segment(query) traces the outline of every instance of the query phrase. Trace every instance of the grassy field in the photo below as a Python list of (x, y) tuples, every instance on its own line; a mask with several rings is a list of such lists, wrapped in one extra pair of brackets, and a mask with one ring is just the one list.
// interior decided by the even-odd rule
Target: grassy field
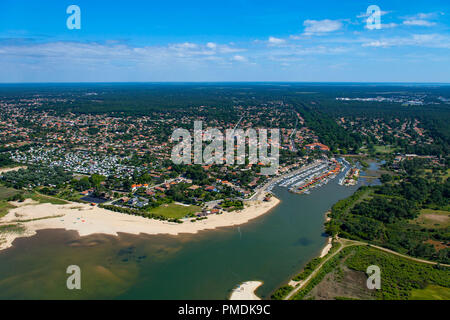
[(16, 194), (20, 193), (20, 191), (0, 185), (0, 218), (6, 215), (10, 209), (14, 208), (14, 206), (9, 203), (5, 200), (12, 196)]
[(40, 203), (49, 203), (57, 205), (66, 204), (68, 204), (68, 202), (64, 200), (59, 199), (52, 197), (47, 196), (39, 194), (33, 193), (34, 194), (26, 195), (24, 196), (27, 198), (31, 198), (31, 199)]
[(437, 210), (427, 209), (422, 209), (420, 215), (416, 219), (412, 221), (412, 223), (429, 228), (434, 228), (438, 227), (441, 228), (445, 228), (450, 226), (450, 211)]
[(64, 200), (53, 197), (48, 196), (38, 193), (30, 191), (17, 190), (12, 188), (9, 188), (3, 185), (0, 185), (0, 201), (2, 200), (6, 200), (12, 196), (13, 196), (17, 194), (22, 194), (25, 199), (29, 198), (40, 203), (63, 204), (67, 204), (68, 202)]
[(411, 299), (414, 300), (450, 300), (450, 288), (447, 288), (435, 285), (430, 285), (423, 289), (416, 289), (412, 291), (411, 295)]
[(19, 193), (21, 192), (17, 190), (12, 188), (8, 188), (4, 186), (0, 185), (0, 200), (5, 200), (14, 195)]
[(0, 218), (1, 218), (7, 214), (9, 210), (15, 208), (14, 206), (5, 201), (0, 201)]
[(431, 293), (426, 291), (428, 287), (434, 285), (450, 290), (450, 283), (449, 268), (445, 267), (441, 269), (425, 264), (413, 261), (373, 248), (360, 246), (360, 247), (349, 249), (350, 254), (345, 263), (349, 268), (358, 271), (365, 272), (368, 266), (372, 265), (376, 265), (380, 267), (382, 280), (381, 283), (381, 290), (376, 290), (377, 299), (396, 300), (413, 299), (412, 292), (416, 290), (422, 293), (424, 297)]
[(386, 154), (393, 153), (395, 150), (396, 149), (390, 146), (376, 146), (374, 147), (375, 151), (375, 152), (380, 153), (384, 153)]
[(153, 209), (149, 212), (154, 214), (161, 215), (168, 218), (182, 218), (188, 214), (193, 213), (200, 212), (201, 208), (197, 206), (184, 206), (171, 203), (172, 204), (163, 205), (159, 207)]
[[(21, 193), (23, 192), (10, 188), (4, 186), (0, 186), (0, 218), (6, 215), (10, 209), (16, 208), (5, 200), (10, 197), (17, 194)], [(69, 203), (63, 200), (62, 200), (47, 196), (28, 192), (23, 193), (24, 198), (29, 198), (40, 203), (63, 204)]]
[[(342, 297), (356, 299), (400, 300), (416, 299), (449, 299), (450, 285), (449, 268), (441, 266), (440, 268), (406, 259), (368, 246), (351, 246), (346, 248), (325, 263), (317, 274), (292, 299), (334, 299)], [(379, 267), (381, 271), (381, 289), (374, 291), (367, 290), (366, 280), (367, 280), (366, 270), (371, 264)]]

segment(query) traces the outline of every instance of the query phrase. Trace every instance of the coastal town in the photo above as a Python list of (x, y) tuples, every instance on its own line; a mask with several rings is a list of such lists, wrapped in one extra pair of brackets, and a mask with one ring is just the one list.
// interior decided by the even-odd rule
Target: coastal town
[[(116, 113), (87, 113), (59, 112), (54, 108), (58, 103), (71, 104), (77, 100), (73, 96), (56, 95), (52, 96), (33, 96), (25, 98), (4, 98), (0, 100), (0, 140), (4, 154), (21, 169), (4, 174), (1, 178), (5, 186), (30, 190), (69, 201), (85, 203), (110, 210), (180, 223), (185, 220), (198, 221), (211, 215), (241, 210), (254, 200), (269, 201), (272, 189), (277, 185), (299, 194), (308, 194), (315, 188), (326, 184), (341, 172), (345, 172), (338, 184), (346, 186), (357, 185), (360, 169), (343, 158), (335, 158), (330, 147), (321, 142), (316, 132), (307, 126), (302, 115), (286, 103), (276, 100), (253, 106), (234, 105), (226, 114), (218, 116), (220, 109), (213, 107), (200, 106), (181, 111), (166, 112), (155, 110), (149, 115), (139, 116)], [(264, 164), (186, 165), (174, 165), (170, 158), (174, 143), (169, 134), (178, 127), (192, 129), (194, 119), (204, 121), (204, 128), (239, 129), (274, 127), (280, 128), (280, 154), (278, 174), (272, 177), (261, 174)], [(369, 122), (362, 118), (349, 118), (341, 117), (336, 122), (347, 130), (357, 132), (376, 142), (394, 144), (390, 137), (400, 140), (406, 139), (412, 144), (433, 144), (433, 139), (420, 126), (420, 120), (405, 122), (395, 119), (388, 123), (379, 120)], [(99, 103), (102, 92), (87, 92), (81, 97), (90, 99), (94, 103)], [(385, 151), (368, 144), (367, 151)], [(394, 164), (403, 156), (399, 154), (394, 160)], [(63, 171), (68, 174), (58, 174)]]
[[(298, 318), (305, 314), (359, 316), (352, 306), (360, 300), (450, 300), (450, 0), (409, 1), (221, 1), (58, 1), (2, 0), (0, 10), (0, 298), (10, 309), (11, 301), (116, 301), (139, 301), (144, 312), (182, 319)], [(423, 303), (389, 302), (404, 315), (423, 308)], [(98, 313), (131, 314), (136, 308), (99, 308)], [(380, 313), (386, 313), (387, 308), (375, 308)], [(91, 311), (76, 309), (85, 316)]]
[[(71, 103), (71, 97), (32, 97), (17, 99), (5, 99), (0, 101), (2, 112), (0, 116), (1, 141), (5, 154), (9, 155), (10, 161), (22, 167), (18, 170), (3, 174), (1, 178), (5, 186), (25, 189), (68, 201), (84, 203), (109, 210), (179, 223), (186, 221), (201, 221), (211, 215), (242, 210), (256, 201), (271, 201), (273, 181), (295, 172), (316, 161), (327, 163), (331, 148), (320, 142), (314, 131), (307, 127), (304, 120), (298, 112), (290, 111), (283, 102), (274, 101), (258, 106), (243, 107), (238, 105), (232, 109), (241, 116), (233, 122), (229, 114), (222, 119), (212, 115), (215, 109), (203, 106), (195, 107), (181, 117), (170, 113), (154, 111), (153, 115), (136, 117), (130, 115), (61, 113), (43, 107), (60, 103)], [(208, 128), (214, 127), (239, 129), (257, 128), (269, 124), (280, 129), (280, 164), (277, 176), (271, 177), (260, 174), (264, 164), (206, 165), (174, 165), (169, 156), (174, 145), (169, 134), (178, 127), (189, 127), (200, 111), (206, 115), (201, 118)], [(327, 178), (339, 168), (325, 172), (325, 165), (308, 176), (310, 171), (304, 172), (308, 180), (315, 178), (311, 187), (327, 182)], [(95, 100), (97, 93), (89, 92), (87, 96)], [(295, 121), (285, 121), (293, 116)], [(68, 174), (61, 175), (62, 170)]]
[[(291, 242), (308, 243), (308, 239), (298, 239), (297, 231), (304, 216), (311, 211), (316, 219), (321, 220), (327, 209), (325, 220), (326, 240), (318, 259), (326, 259), (336, 252), (336, 233), (343, 237), (365, 239), (380, 226), (379, 218), (385, 224), (395, 219), (384, 220), (386, 212), (396, 212), (414, 222), (418, 214), (415, 208), (423, 205), (424, 212), (441, 212), (435, 209), (445, 208), (443, 180), (448, 174), (448, 164), (439, 135), (433, 135), (434, 125), (421, 118), (369, 117), (364, 113), (357, 115), (342, 114), (335, 117), (316, 117), (315, 107), (302, 107), (276, 99), (240, 104), (237, 98), (229, 108), (203, 105), (164, 109), (153, 108), (144, 114), (90, 110), (90, 104), (100, 104), (102, 92), (90, 90), (84, 93), (40, 96), (24, 98), (0, 97), (0, 249), (12, 248), (17, 238), (32, 237), (44, 230), (70, 230), (82, 237), (133, 235), (157, 235), (184, 236), (218, 228), (234, 227), (240, 240), (243, 235), (240, 227), (272, 212), (271, 219), (282, 219), (278, 223), (289, 233), (291, 220), (296, 220), (298, 225), (291, 233)], [(277, 170), (273, 175), (263, 174), (270, 164), (260, 161), (250, 162), (246, 155), (250, 152), (250, 135), (233, 144), (237, 151), (242, 143), (246, 154), (234, 154), (234, 163), (174, 163), (171, 156), (177, 142), (171, 137), (174, 130), (182, 128), (192, 136), (199, 118), (203, 127), (201, 149), (209, 145), (204, 133), (209, 129), (241, 131), (277, 128), (280, 134), (276, 147), (279, 155)], [(447, 248), (442, 229), (436, 229), (431, 236), (424, 230), (419, 239), (410, 238), (409, 242), (422, 251), (411, 251), (411, 255), (423, 257), (427, 254), (436, 261), (446, 261), (445, 252)], [(261, 281), (245, 281), (231, 291), (230, 299), (260, 299), (254, 292), (262, 286)], [(303, 290), (302, 276), (298, 276), (273, 293), (273, 297), (293, 298)], [(412, 204), (412, 200), (391, 201), (420, 193), (410, 190), (410, 179), (427, 192), (435, 192), (428, 202)], [(84, 112), (72, 108), (61, 110), (57, 106), (75, 103), (88, 98), (89, 104)], [(328, 208), (320, 212), (302, 206), (314, 201), (326, 202)], [(332, 207), (341, 193), (351, 197)], [(355, 207), (344, 212), (339, 209), (355, 200)], [(264, 234), (278, 229), (268, 222)], [(429, 187), (422, 181), (424, 176), (437, 185)], [(406, 189), (405, 193), (395, 194), (395, 186)], [(393, 234), (405, 225), (392, 226)], [(410, 236), (409, 230), (402, 230), (402, 235)], [(195, 159), (195, 148), (189, 154)], [(372, 213), (375, 218), (365, 218)]]

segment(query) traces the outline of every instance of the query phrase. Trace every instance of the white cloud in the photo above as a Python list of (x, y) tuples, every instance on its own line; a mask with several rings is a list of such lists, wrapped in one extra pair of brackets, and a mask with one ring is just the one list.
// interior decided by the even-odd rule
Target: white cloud
[(148, 65), (163, 64), (182, 63), (189, 64), (230, 59), (230, 54), (239, 51), (245, 51), (245, 49), (216, 44), (217, 51), (212, 49), (213, 46), (207, 44), (203, 46), (188, 42), (171, 44), (164, 46), (143, 46), (137, 47), (118, 42), (96, 43), (98, 42), (79, 42), (60, 41), (56, 42), (38, 43), (33, 42), (21, 43), (0, 43), (0, 63), (8, 61), (12, 64), (37, 64), (43, 66), (57, 66), (66, 64), (79, 65), (83, 66), (92, 64), (113, 65), (117, 66), (124, 65)]
[(341, 22), (337, 20), (332, 20), (327, 19), (323, 20), (305, 20), (303, 24), (305, 28), (304, 33), (305, 35), (322, 34), (331, 32), (336, 31), (342, 28), (342, 22)]
[(215, 49), (217, 48), (217, 44), (213, 42), (209, 42), (206, 44), (207, 48), (211, 49)]
[[(369, 16), (370, 15), (366, 12), (362, 13), (361, 13), (356, 17), (359, 18), (368, 18)], [(390, 13), (390, 11), (380, 11), (380, 15), (383, 16)]]
[[(381, 29), (389, 29), (394, 28), (398, 26), (398, 24), (394, 23), (389, 23), (383, 24), (382, 22), (381, 27)], [(368, 20), (366, 19), (371, 15), (366, 12), (360, 14), (356, 17), (359, 19), (363, 19), (364, 23)], [(391, 11), (380, 11), (380, 16), (384, 16), (391, 13)], [(368, 26), (366, 25), (365, 24), (364, 28), (368, 29)]]
[(436, 25), (436, 23), (432, 21), (428, 21), (431, 19), (435, 19), (438, 15), (437, 13), (419, 13), (415, 15), (410, 17), (402, 18), (404, 19), (403, 24), (409, 26), (413, 26), (430, 27)]
[(383, 28), (387, 29), (394, 28), (398, 26), (398, 24), (391, 22), (392, 23), (381, 24), (381, 29), (385, 29)]
[(450, 37), (445, 35), (437, 34), (415, 34), (409, 37), (397, 37), (378, 40), (367, 40), (362, 43), (362, 47), (389, 47), (408, 46), (412, 46), (428, 48), (450, 48)]
[(382, 41), (376, 40), (377, 41), (372, 41), (367, 43), (363, 43), (362, 46), (365, 47), (386, 47), (390, 46), (390, 43), (386, 41)]
[(348, 47), (333, 47), (321, 45), (313, 46), (309, 47), (305, 47), (301, 45), (287, 45), (282, 47), (276, 47), (276, 49), (259, 53), (256, 60), (268, 59), (272, 61), (291, 63), (301, 61), (310, 57), (316, 58), (320, 55), (340, 56), (350, 50)]
[(434, 17), (435, 17), (435, 13), (420, 13), (415, 16), (419, 19), (430, 19)]
[(404, 25), (413, 26), (419, 26), (430, 27), (436, 25), (436, 23), (435, 22), (431, 22), (426, 20), (414, 19), (404, 20), (403, 23)]
[(247, 60), (244, 56), (238, 55), (234, 55), (236, 56), (233, 56), (232, 60), (240, 62), (246, 62)]
[(184, 43), (180, 43), (171, 45), (173, 47), (171, 48), (180, 49), (193, 49), (197, 48), (197, 45), (195, 43), (185, 42)]
[[(381, 29), (391, 29), (399, 26), (397, 25), (399, 24), (393, 23), (390, 23), (386, 24), (381, 24)], [(369, 29), (369, 28), (366, 24), (364, 27), (365, 29)]]
[(278, 45), (283, 44), (287, 41), (286, 40), (270, 36), (268, 42), (271, 45)]
[(227, 45), (217, 45), (217, 49), (219, 53), (224, 54), (236, 53), (239, 52), (246, 51), (246, 49), (241, 48), (231, 47)]
[(398, 26), (396, 23), (390, 23), (386, 24), (381, 24), (381, 28), (384, 29), (390, 28), (394, 28)]

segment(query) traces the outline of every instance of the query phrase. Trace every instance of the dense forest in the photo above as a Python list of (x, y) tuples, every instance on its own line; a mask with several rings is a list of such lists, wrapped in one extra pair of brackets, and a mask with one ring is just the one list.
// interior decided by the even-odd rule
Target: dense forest
[(18, 189), (27, 188), (33, 188), (39, 186), (57, 186), (67, 182), (72, 179), (72, 174), (67, 172), (61, 167), (50, 167), (34, 165), (30, 165), (27, 169), (20, 169), (17, 171), (13, 171), (7, 172), (2, 174), (1, 180), (6, 186), (11, 187)]
[(5, 153), (0, 153), (0, 167), (4, 167), (9, 166), (15, 163), (12, 161), (9, 154)]
[(306, 126), (314, 131), (317, 135), (322, 143), (329, 146), (332, 152), (337, 153), (339, 148), (343, 154), (350, 152), (356, 153), (362, 145), (363, 139), (360, 134), (346, 131), (346, 130), (338, 125), (335, 120), (328, 115), (324, 113), (305, 106), (300, 102), (293, 102), (297, 110), (301, 114), (305, 121)]
[(418, 176), (405, 174), (399, 181), (387, 182), (381, 186), (371, 187), (362, 187), (352, 196), (337, 203), (332, 209), (332, 221), (327, 224), (327, 232), (331, 234), (338, 234), (343, 237), (353, 239), (366, 241), (386, 247), (399, 252), (418, 257), (450, 264), (450, 228), (446, 226), (433, 226), (421, 225), (414, 222), (423, 209), (436, 210), (443, 210), (449, 207), (450, 201), (450, 180), (436, 181)]
[[(419, 144), (411, 145), (404, 141), (392, 141), (401, 146), (406, 153), (443, 155), (448, 154), (450, 146), (450, 128), (447, 123), (450, 116), (450, 105), (441, 101), (442, 96), (447, 100), (450, 96), (450, 86), (433, 86), (362, 84), (344, 84), (272, 83), (116, 83), (97, 83), (99, 84), (4, 85), (0, 87), (0, 96), (4, 101), (45, 97), (38, 108), (60, 112), (87, 113), (109, 113), (119, 115), (151, 115), (157, 111), (162, 117), (165, 112), (178, 113), (180, 117), (194, 113), (210, 119), (221, 119), (235, 124), (240, 116), (232, 108), (239, 105), (243, 107), (265, 105), (269, 102), (276, 102), (285, 108), (291, 108), (299, 112), (305, 120), (305, 124), (316, 132), (322, 142), (330, 146), (332, 151), (357, 152), (364, 142), (371, 144), (370, 137), (363, 138), (358, 132), (349, 132), (336, 123), (336, 119), (343, 117), (355, 118), (360, 117), (371, 119), (380, 118), (387, 120), (396, 119), (419, 119), (422, 127), (430, 133), (434, 140), (434, 144), (428, 145)], [(413, 99), (417, 97), (424, 101), (422, 105), (406, 106), (392, 102), (376, 102), (338, 101), (337, 98), (358, 98), (389, 97), (395, 95)], [(170, 128), (162, 124), (160, 130), (170, 132)], [(261, 119), (263, 125), (269, 125), (268, 120)], [(208, 106), (199, 111), (199, 106)], [(293, 119), (284, 119), (288, 122)]]
[[(348, 101), (336, 101), (334, 97), (328, 97), (324, 96), (315, 100), (314, 104), (309, 104), (311, 109), (328, 115), (334, 119), (341, 117), (347, 117), (348, 119), (367, 118), (369, 122), (375, 118), (382, 119), (387, 122), (395, 119), (418, 120), (423, 128), (428, 131), (435, 141), (430, 145), (416, 144), (418, 145), (411, 145), (403, 141), (397, 141), (406, 153), (413, 153), (427, 155), (445, 155), (449, 154), (450, 148), (450, 127), (448, 124), (450, 117), (450, 105), (438, 103), (437, 97), (441, 95), (445, 96), (450, 94), (450, 90), (448, 86), (436, 88), (427, 88), (427, 93), (430, 91), (435, 93), (434, 99), (430, 98), (426, 99), (424, 105), (410, 106), (404, 106), (397, 103), (362, 102)], [(357, 95), (361, 97), (373, 97), (369, 91), (354, 93), (344, 90), (339, 93), (338, 97), (353, 97)], [(422, 93), (420, 89), (410, 88), (412, 89), (402, 93), (414, 95)], [(390, 142), (394, 143), (396, 139), (392, 138)]]

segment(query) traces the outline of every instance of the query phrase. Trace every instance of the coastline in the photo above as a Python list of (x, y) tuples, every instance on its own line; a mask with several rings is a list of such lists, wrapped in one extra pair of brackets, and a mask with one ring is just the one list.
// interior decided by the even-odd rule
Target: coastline
[[(315, 258), (323, 258), (327, 255), (332, 248), (333, 246), (333, 237), (329, 236), (326, 243), (325, 244)], [(331, 216), (330, 218), (331, 210), (330, 208), (324, 215), (324, 225), (328, 222), (332, 220)], [(292, 280), (288, 283), (293, 284), (294, 284), (294, 286), (298, 285), (299, 282), (296, 282)], [(357, 180), (355, 185), (359, 184)], [(314, 258), (312, 258), (312, 259), (307, 262), (309, 262)]]
[(328, 254), (332, 247), (332, 242), (333, 238), (329, 236), (327, 244), (325, 246), (322, 250), (320, 255), (319, 258), (323, 258), (324, 257)]
[[(116, 212), (82, 203), (72, 202), (62, 205), (30, 203), (26, 201), (24, 203), (10, 202), (17, 207), (10, 210), (7, 215), (0, 219), (0, 226), (19, 222), (25, 228), (20, 232), (12, 232), (0, 234), (0, 251), (12, 246), (12, 242), (17, 238), (34, 236), (38, 230), (51, 229), (60, 229), (77, 231), (80, 237), (95, 234), (107, 234), (116, 236), (120, 233), (158, 235), (165, 234), (169, 235), (192, 234), (205, 230), (242, 225), (267, 213), (279, 204), (280, 200), (273, 195), (268, 202), (263, 201), (268, 187), (292, 173), (292, 172), (283, 174), (259, 188), (252, 197), (244, 202), (245, 206), (243, 210), (231, 212), (225, 212), (219, 215), (210, 215), (207, 219), (194, 222), (185, 221), (181, 224), (158, 220)], [(315, 164), (314, 163), (301, 167), (293, 172), (302, 172)], [(8, 171), (17, 170), (26, 166), (4, 169)], [(23, 222), (17, 220), (28, 220)]]
[(243, 210), (223, 213), (219, 215), (210, 215), (207, 219), (194, 222), (186, 221), (180, 224), (157, 220), (115, 212), (81, 203), (72, 203), (61, 205), (56, 205), (47, 203), (39, 204), (32, 201), (26, 201), (22, 203), (13, 203), (18, 207), (11, 209), (5, 217), (0, 218), (0, 225), (6, 225), (14, 223), (20, 223), (25, 227), (24, 231), (19, 233), (13, 232), (3, 234), (5, 242), (0, 242), (0, 250), (11, 247), (13, 242), (17, 238), (34, 236), (38, 230), (49, 229), (61, 229), (77, 231), (80, 236), (99, 234), (117, 235), (119, 233), (156, 235), (160, 234), (175, 235), (183, 234), (194, 234), (200, 231), (240, 225), (244, 224), (269, 212), (279, 204), (280, 200), (273, 196), (268, 202), (256, 201), (247, 202)]
[[(326, 256), (331, 249), (332, 247), (332, 242), (333, 238), (330, 236), (328, 237), (328, 241), (324, 247), (322, 249), (319, 258), (322, 258)], [(331, 221), (331, 216), (330, 218), (331, 210), (331, 209), (325, 213), (325, 217), (324, 220), (325, 220), (324, 224), (330, 221)]]
[(261, 298), (256, 295), (255, 291), (264, 283), (260, 281), (248, 281), (239, 285), (237, 288), (233, 289), (233, 290), (229, 299), (230, 300), (261, 300)]
[[(325, 244), (319, 252), (305, 264), (305, 266), (312, 261), (312, 260), (317, 258), (322, 259), (326, 257), (330, 252), (330, 251), (333, 247), (333, 237), (329, 236)], [(295, 276), (294, 274), (289, 280), (289, 282), (285, 283), (286, 285), (291, 286), (293, 291), (294, 290), (305, 283), (304, 280), (297, 281), (293, 280)], [(324, 225), (332, 220), (330, 216), (331, 212), (332, 209), (330, 209), (324, 213)], [(275, 292), (281, 288), (279, 287), (273, 292)], [(302, 269), (298, 272), (302, 272), (303, 268)]]

